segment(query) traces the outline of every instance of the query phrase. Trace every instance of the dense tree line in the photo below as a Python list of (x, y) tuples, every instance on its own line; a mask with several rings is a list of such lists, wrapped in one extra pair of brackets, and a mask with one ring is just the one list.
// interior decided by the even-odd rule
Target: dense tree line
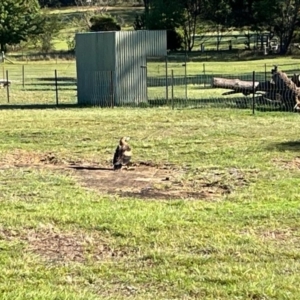
[(207, 24), (214, 31), (229, 29), (234, 29), (242, 31), (250, 30), (260, 33), (265, 32), (269, 32), (271, 36), (277, 36), (280, 41), (280, 49), (283, 54), (287, 52), (291, 42), (295, 39), (297, 30), (299, 29), (300, 13), (300, 0), (143, 0), (145, 11), (143, 15), (137, 18), (136, 23), (136, 29), (165, 29), (182, 33), (182, 41), (186, 50), (190, 51), (194, 45), (194, 39), (195, 33), (199, 32), (199, 27), (203, 24)]
[[(88, 4), (97, 5), (102, 3), (100, 0), (90, 0), (89, 2), (85, 0), (39, 0), (39, 3), (41, 7), (62, 7), (80, 5), (84, 5)], [(103, 5), (104, 4), (114, 5), (118, 4), (122, 4), (122, 0), (106, 0), (108, 1), (103, 1)], [(137, 3), (138, 2), (142, 3), (142, 0), (127, 0), (123, 2), (127, 4), (133, 3)]]
[(59, 7), (72, 6), (76, 5), (76, 0), (39, 0), (39, 3), (41, 7)]
[[(286, 54), (291, 43), (296, 40), (300, 22), (300, 0), (141, 0), (144, 6), (144, 12), (136, 17), (134, 24), (135, 30), (146, 29), (165, 29), (168, 33), (168, 48), (173, 50), (183, 48), (189, 51), (193, 50), (196, 35), (205, 37), (206, 33), (203, 28), (208, 28), (209, 32), (217, 32), (217, 42), (220, 42), (223, 33), (232, 30), (247, 32), (268, 33), (270, 37), (276, 36), (280, 42), (280, 49), (282, 54)], [(0, 46), (3, 51), (6, 45), (15, 44), (28, 39), (35, 40), (40, 39), (48, 48), (46, 40), (56, 35), (61, 27), (59, 20), (43, 14), (39, 8), (43, 6), (57, 6), (80, 5), (84, 4), (86, 0), (0, 0)], [(120, 26), (111, 15), (85, 16), (87, 26), (84, 30), (121, 30)]]

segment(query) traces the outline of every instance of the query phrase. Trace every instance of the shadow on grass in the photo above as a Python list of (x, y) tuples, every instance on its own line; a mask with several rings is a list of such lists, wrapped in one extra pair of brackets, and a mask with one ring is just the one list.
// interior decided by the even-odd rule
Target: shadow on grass
[[(252, 110), (251, 102), (247, 99), (242, 98), (220, 99), (216, 98), (198, 99), (190, 99), (186, 100), (181, 98), (171, 100), (167, 101), (166, 99), (151, 99), (146, 102), (136, 103), (132, 102), (117, 104), (114, 105), (115, 108), (119, 107), (128, 108), (145, 108), (168, 107), (172, 110), (172, 106), (177, 109), (189, 108), (190, 109), (219, 108), (242, 109)], [(74, 103), (59, 103), (58, 105), (54, 103), (48, 103), (46, 104), (0, 104), (0, 110), (12, 110), (21, 109), (28, 110), (59, 109), (82, 108), (111, 108), (110, 105), (86, 105)], [(256, 108), (256, 106), (255, 111), (268, 112), (286, 112), (291, 110), (282, 108), (267, 107)], [(300, 146), (300, 140), (299, 143)]]
[(70, 166), (68, 167), (76, 170), (88, 170), (103, 171), (115, 171), (111, 168), (100, 167), (88, 166)]
[(288, 151), (299, 151), (300, 149), (300, 140), (295, 140), (297, 141), (289, 141), (277, 143), (270, 144), (267, 148), (270, 150)]
[(255, 111), (262, 112), (288, 112), (295, 113), (292, 108), (289, 108), (277, 106), (268, 105), (270, 106), (260, 107), (255, 107)]
[[(26, 92), (48, 92), (50, 91), (55, 92), (55, 87), (51, 88), (27, 88), (23, 91)], [(58, 87), (58, 91), (77, 91), (77, 88), (74, 88), (62, 86), (59, 85)]]
[(91, 106), (75, 104), (57, 104), (59, 105), (53, 104), (0, 104), (0, 110), (6, 110), (25, 109), (34, 109), (32, 110), (41, 109), (55, 109), (53, 108), (59, 109), (78, 108), (84, 108), (93, 107)]
[[(62, 82), (66, 81), (73, 82), (77, 82), (77, 79), (73, 77), (58, 77), (57, 80), (59, 82), (64, 81)], [(54, 82), (55, 80), (55, 78), (51, 77), (39, 77), (34, 80), (39, 81), (47, 81)]]

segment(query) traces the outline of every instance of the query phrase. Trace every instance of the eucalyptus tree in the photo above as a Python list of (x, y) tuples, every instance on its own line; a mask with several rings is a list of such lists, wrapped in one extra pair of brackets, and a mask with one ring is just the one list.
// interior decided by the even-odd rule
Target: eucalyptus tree
[(179, 35), (178, 32), (182, 32), (184, 46), (187, 51), (191, 51), (194, 47), (195, 35), (199, 18), (203, 9), (202, 4), (202, 0), (144, 0), (145, 11), (143, 16), (137, 16), (135, 23), (135, 28), (142, 26), (149, 29), (166, 29), (173, 32), (172, 36), (174, 37), (174, 32), (177, 31), (177, 39)]
[(299, 28), (300, 14), (300, 0), (205, 0), (205, 18), (217, 24), (224, 26), (231, 26), (241, 30), (247, 30), (263, 32), (266, 31), (270, 33), (270, 36), (277, 36), (280, 41), (280, 49), (282, 54), (287, 53), (290, 45), (295, 36), (295, 32), (298, 26)]
[(9, 44), (18, 44), (19, 42), (27, 40), (30, 35), (35, 33), (38, 34), (41, 30), (40, 26), (43, 21), (39, 14), (40, 10), (39, 4), (37, 0), (0, 0), (0, 45), (1, 51), (5, 51), (6, 45)]
[(267, 30), (279, 38), (280, 48), (280, 52), (283, 54), (287, 54), (288, 50), (291, 43), (295, 37), (295, 33), (298, 27), (299, 29), (300, 17), (300, 0), (257, 0), (254, 5), (255, 17), (257, 24), (263, 29)]
[(167, 30), (167, 48), (170, 50), (176, 50), (182, 47), (182, 38), (176, 29), (178, 29), (184, 21), (184, 8), (182, 4), (181, 0), (151, 0), (148, 5), (143, 14), (136, 17), (134, 24), (135, 30), (146, 29), (158, 30), (163, 29)]
[(181, 0), (181, 4), (183, 8), (183, 18), (181, 26), (183, 32), (185, 48), (187, 51), (191, 51), (193, 48), (195, 44), (195, 39), (197, 28), (198, 23), (199, 25), (200, 18), (203, 13), (204, 9), (204, 1), (202, 0)]
[(218, 51), (222, 39), (225, 33), (229, 32), (232, 27), (232, 9), (227, 0), (206, 0), (204, 5), (205, 9), (203, 9), (202, 19), (210, 21), (210, 31), (214, 31), (217, 32), (217, 49)]

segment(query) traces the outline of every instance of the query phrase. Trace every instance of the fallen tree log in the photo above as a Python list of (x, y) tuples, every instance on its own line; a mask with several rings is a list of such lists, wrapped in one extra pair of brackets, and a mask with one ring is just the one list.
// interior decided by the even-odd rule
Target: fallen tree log
[(268, 81), (266, 82), (254, 82), (254, 87), (253, 85), (253, 81), (245, 81), (237, 79), (230, 79), (215, 77), (213, 80), (212, 86), (215, 88), (231, 89), (232, 91), (223, 93), (223, 95), (227, 95), (237, 93), (241, 93), (245, 95), (248, 95), (254, 92), (255, 93), (258, 91), (265, 91), (265, 92), (272, 89), (272, 83)]
[(253, 93), (253, 89), (255, 91), (257, 87), (259, 84), (259, 82), (254, 82), (254, 87), (252, 81), (245, 81), (238, 79), (231, 79), (216, 77), (214, 77), (213, 80), (212, 86), (216, 88), (232, 89), (234, 91), (231, 93), (238, 93), (249, 94)]
[(231, 91), (223, 93), (224, 96), (236, 93), (241, 93), (246, 96), (252, 94), (261, 93), (262, 97), (268, 100), (268, 102), (274, 103), (280, 103), (282, 107), (288, 110), (300, 109), (300, 90), (295, 82), (295, 74), (293, 80), (288, 78), (287, 74), (278, 70), (276, 66), (272, 71), (272, 80), (264, 82), (252, 81), (246, 81), (238, 79), (233, 79), (223, 78), (217, 77), (213, 78), (212, 86), (215, 88), (230, 89)]

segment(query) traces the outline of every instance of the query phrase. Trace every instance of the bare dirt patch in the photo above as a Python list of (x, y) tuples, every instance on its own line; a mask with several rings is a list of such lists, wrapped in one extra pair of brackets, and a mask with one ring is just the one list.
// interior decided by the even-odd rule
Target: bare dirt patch
[(71, 173), (77, 180), (84, 187), (98, 191), (103, 194), (112, 194), (127, 197), (135, 197), (145, 199), (205, 199), (212, 200), (217, 199), (224, 195), (229, 194), (237, 188), (249, 184), (245, 174), (239, 170), (234, 168), (226, 170), (214, 169), (192, 170), (187, 167), (183, 169), (171, 164), (154, 164), (150, 162), (138, 162), (134, 163), (127, 169), (120, 171), (113, 171), (112, 166), (108, 163), (101, 165), (92, 162), (70, 161), (58, 157), (52, 153), (30, 153), (23, 151), (16, 151), (4, 157), (1, 168), (6, 167), (50, 168)]
[[(178, 168), (170, 164), (156, 165), (149, 162), (140, 162), (132, 165), (129, 169), (125, 169), (120, 172), (114, 171), (110, 168), (106, 168), (86, 166), (71, 166), (75, 170), (75, 175), (83, 186), (106, 193), (129, 197), (136, 197), (146, 199), (213, 199), (232, 192), (233, 188), (228, 184), (224, 182), (221, 174), (212, 170), (209, 174), (205, 173), (206, 176), (197, 176), (189, 178), (187, 176), (189, 170), (182, 168)], [(245, 183), (244, 177), (235, 180)]]
[(47, 261), (55, 263), (64, 262), (80, 262), (100, 260), (115, 259), (121, 258), (128, 255), (133, 250), (123, 249), (115, 249), (109, 246), (106, 242), (102, 240), (98, 233), (89, 234), (77, 231), (71, 232), (63, 232), (53, 228), (52, 226), (45, 226), (44, 228), (30, 229), (24, 229), (20, 232), (14, 230), (0, 229), (0, 239), (3, 239), (13, 241), (17, 240), (26, 243), (26, 250), (34, 253), (40, 256)]
[(76, 171), (75, 175), (78, 179), (85, 187), (111, 194), (129, 197), (136, 197), (144, 199), (203, 199), (212, 200), (217, 199), (224, 195), (232, 193), (237, 188), (248, 185), (248, 179), (246, 179), (246, 175), (242, 172), (234, 168), (226, 170), (213, 169), (205, 170), (191, 170), (188, 168), (179, 168), (171, 164), (156, 165), (148, 162), (140, 162), (134, 164), (127, 170), (120, 172), (113, 171), (108, 168), (94, 168), (91, 172), (91, 167), (78, 166), (72, 166)]
[(54, 154), (50, 152), (48, 153), (34, 153), (18, 149), (8, 153), (3, 157), (1, 157), (1, 163), (0, 167), (3, 169), (4, 168), (15, 167), (31, 167), (44, 166), (46, 165), (50, 167), (51, 166), (62, 166), (67, 163), (69, 163), (64, 160), (60, 158), (59, 158)]
[(300, 168), (300, 157), (296, 157), (291, 160), (278, 159), (274, 159), (273, 162), (277, 165), (284, 169), (293, 170), (299, 170)]
[(277, 228), (279, 229), (273, 229), (261, 231), (263, 230), (257, 231), (257, 235), (262, 242), (265, 243), (269, 243), (277, 247), (277, 250), (281, 249), (285, 249), (289, 251), (292, 249), (300, 249), (299, 232), (298, 228), (289, 228), (283, 229)]

